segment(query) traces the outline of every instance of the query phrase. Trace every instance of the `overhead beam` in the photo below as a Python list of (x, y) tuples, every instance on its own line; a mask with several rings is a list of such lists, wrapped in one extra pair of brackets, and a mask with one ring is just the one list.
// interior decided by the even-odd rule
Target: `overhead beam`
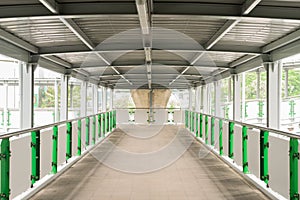
[(295, 31), (269, 44), (261, 48), (263, 53), (267, 53), (271, 51), (286, 45), (290, 43), (300, 39), (300, 29), (299, 29)]
[(250, 13), (261, 1), (262, 0), (246, 0), (243, 5), (242, 8), (242, 15), (246, 15)]
[(40, 2), (41, 3), (49, 10), (53, 13), (55, 14), (59, 14), (59, 7), (56, 1), (54, 0), (39, 0)]
[[(45, 47), (41, 47), (39, 50), (39, 55), (44, 56), (52, 55), (73, 54), (90, 54), (95, 52), (102, 53), (114, 53), (119, 52), (121, 56), (122, 54), (123, 53), (135, 51), (141, 51), (141, 49), (132, 48), (134, 49), (126, 48), (119, 48), (117, 47), (113, 49), (111, 48), (107, 48), (96, 49), (92, 51), (89, 49), (84, 45), (71, 45), (69, 46), (61, 46)], [(164, 51), (178, 53), (189, 53), (187, 52), (196, 53), (208, 52), (215, 53), (227, 53), (244, 54), (259, 55), (260, 53), (260, 48), (247, 46), (235, 45), (226, 45), (221, 47), (216, 45), (212, 49), (208, 50), (194, 49), (158, 49), (158, 51)], [(152, 47), (152, 51), (157, 51), (157, 49), (153, 48)]]
[(55, 56), (45, 56), (44, 58), (58, 64), (63, 66), (67, 68), (72, 68), (72, 63), (71, 65), (68, 61), (67, 63), (66, 61), (59, 58)]

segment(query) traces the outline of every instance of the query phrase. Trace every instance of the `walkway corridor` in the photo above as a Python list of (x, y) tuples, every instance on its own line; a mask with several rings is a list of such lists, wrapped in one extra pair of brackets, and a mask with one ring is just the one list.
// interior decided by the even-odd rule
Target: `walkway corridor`
[[(32, 199), (47, 200), (59, 199), (60, 200), (70, 199), (111, 200), (133, 200), (156, 199), (163, 200), (168, 199), (172, 200), (208, 199), (251, 199), (255, 200), (262, 199), (267, 199), (260, 191), (245, 182), (242, 178), (210, 152), (205, 151), (202, 145), (187, 134), (187, 131), (178, 126), (150, 127), (133, 126), (118, 128), (102, 143), (44, 189), (35, 195)], [(105, 152), (107, 161), (113, 153), (106, 153), (115, 149), (121, 149), (130, 152), (140, 153), (154, 152), (160, 150), (169, 145), (174, 138), (179, 135), (179, 141), (185, 144), (189, 144), (187, 141), (191, 141), (190, 145), (180, 158), (176, 160), (166, 167), (146, 173), (128, 173), (113, 169), (98, 161), (99, 157), (97, 155)], [(116, 145), (117, 148), (115, 148), (107, 143)], [(135, 165), (139, 163), (127, 163)], [(151, 162), (145, 165), (151, 165)]]

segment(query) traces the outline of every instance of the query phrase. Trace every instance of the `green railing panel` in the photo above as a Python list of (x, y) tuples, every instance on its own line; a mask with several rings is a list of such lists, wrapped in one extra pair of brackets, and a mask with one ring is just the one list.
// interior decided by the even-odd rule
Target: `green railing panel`
[(215, 126), (214, 128), (215, 124), (215, 118), (213, 117), (211, 117), (211, 145), (213, 145), (214, 147), (215, 141), (215, 133), (214, 135), (215, 131)]
[(292, 138), (290, 138), (290, 143), (289, 141), (290, 146), (289, 159), (290, 165), (289, 163), (290, 169), (290, 199), (293, 200), (297, 200), (299, 199), (298, 184), (298, 164), (299, 158), (298, 143), (298, 139)]
[(58, 152), (58, 126), (55, 125), (53, 128), (52, 145), (52, 173), (55, 174), (57, 173), (57, 168)]
[(10, 190), (10, 143), (9, 138), (3, 138), (1, 142), (1, 150), (0, 154), (1, 158), (1, 196), (1, 200), (9, 200)]
[(77, 156), (80, 156), (81, 154), (81, 138), (82, 128), (82, 124), (81, 119), (78, 120), (78, 124), (77, 139)]
[(219, 122), (219, 154), (222, 156), (224, 153), (223, 147), (224, 149), (223, 144), (223, 120), (220, 119)]
[(242, 128), (242, 153), (243, 167), (243, 171), (245, 174), (249, 173), (248, 164), (248, 135), (247, 130), (248, 132), (248, 127), (244, 126)]
[(98, 114), (97, 116), (98, 130), (98, 138), (102, 137), (101, 136), (101, 114)]
[(209, 132), (208, 127), (208, 117), (209, 116), (205, 115), (205, 143), (208, 144), (208, 130)]
[(85, 125), (86, 129), (85, 136), (85, 146), (88, 147), (90, 143), (90, 118), (88, 117), (86, 118), (85, 119)]
[(40, 179), (40, 131), (32, 131), (31, 134), (31, 178), (31, 187), (33, 187), (33, 184)]
[(204, 137), (203, 136), (203, 116), (204, 115), (200, 114), (200, 138)]
[(66, 140), (66, 161), (68, 161), (72, 156), (72, 122), (67, 122), (66, 125), (67, 129), (66, 130), (66, 137), (67, 135)]
[(96, 116), (93, 116), (92, 129), (92, 145), (94, 145), (96, 141)]
[(260, 179), (266, 183), (268, 188), (269, 179), (268, 168), (268, 157), (269, 139), (269, 132), (267, 131), (262, 131), (261, 129), (260, 134)]
[(228, 157), (232, 159), (234, 158), (234, 122), (229, 122), (229, 133), (228, 140), (229, 138), (228, 142), (229, 146), (228, 144)]

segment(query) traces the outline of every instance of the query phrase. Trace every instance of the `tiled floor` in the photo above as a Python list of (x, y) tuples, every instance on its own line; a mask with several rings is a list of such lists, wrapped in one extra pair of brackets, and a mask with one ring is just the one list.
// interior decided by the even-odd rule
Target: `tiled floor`
[[(181, 129), (177, 126), (165, 126), (153, 136), (151, 127), (123, 127), (123, 129), (118, 129), (102, 144), (95, 149), (92, 154), (87, 155), (44, 189), (35, 195), (32, 199), (58, 200), (63, 199), (67, 199), (72, 200), (76, 199), (111, 200), (137, 200), (152, 199), (163, 200), (168, 199), (172, 200), (207, 199), (267, 199), (261, 192), (252, 186), (248, 185), (245, 181), (230, 168), (209, 152), (203, 156), (203, 148), (201, 144), (194, 140), (186, 134), (186, 136), (178, 137), (181, 142), (187, 144), (187, 140), (193, 141), (186, 152), (179, 158), (166, 167), (152, 172), (135, 174), (123, 172), (119, 170), (108, 167), (95, 158), (99, 154), (105, 152), (109, 161), (111, 154), (106, 152), (114, 151), (111, 149), (121, 149), (130, 152), (134, 152), (138, 154), (159, 151), (170, 144), (174, 140), (175, 136)], [(116, 148), (106, 145), (107, 141), (115, 144)], [(144, 138), (137, 138), (140, 133)], [(147, 163), (150, 167), (152, 163)], [(149, 138), (144, 137), (148, 134)]]

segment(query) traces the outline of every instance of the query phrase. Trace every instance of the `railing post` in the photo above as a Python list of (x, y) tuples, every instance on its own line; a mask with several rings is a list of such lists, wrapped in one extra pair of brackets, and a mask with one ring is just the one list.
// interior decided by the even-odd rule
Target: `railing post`
[(113, 111), (111, 111), (110, 114), (110, 133), (113, 129)]
[(205, 115), (205, 143), (208, 144), (208, 117), (209, 116)]
[(116, 114), (116, 109), (114, 112), (114, 128), (116, 128), (117, 121)]
[(57, 173), (57, 161), (58, 155), (57, 157), (58, 145), (58, 127), (56, 124), (53, 128), (52, 145), (52, 173), (55, 174)]
[(67, 122), (66, 137), (67, 135), (66, 142), (66, 161), (72, 157), (72, 122)]
[(290, 169), (290, 199), (293, 200), (297, 200), (299, 199), (298, 186), (298, 162), (299, 158), (298, 145), (298, 139), (294, 138), (290, 138), (290, 146), (289, 157), (290, 165), (289, 163)]
[(204, 115), (200, 114), (200, 138), (202, 138), (203, 134), (203, 116)]
[(95, 143), (96, 137), (96, 117), (94, 114), (93, 118), (92, 129), (92, 145), (96, 144)]
[(105, 113), (106, 119), (106, 131), (104, 132), (108, 133), (109, 131), (109, 116), (108, 112)]
[(215, 146), (214, 145), (215, 141), (215, 137), (214, 139), (215, 135), (214, 137), (215, 133), (214, 135), (215, 130), (214, 132), (215, 129), (214, 124), (215, 126), (215, 121), (214, 117), (211, 117), (211, 145)]
[(32, 131), (31, 134), (31, 165), (31, 187), (33, 187), (33, 184), (40, 179), (40, 132), (39, 130), (37, 131)]
[(188, 128), (188, 112), (189, 111), (185, 110), (185, 128)]
[(268, 182), (269, 182), (268, 165), (268, 153), (269, 143), (268, 141), (269, 133), (270, 132), (261, 130), (260, 133), (260, 179), (266, 183), (267, 185), (267, 187), (269, 187)]
[(101, 136), (101, 114), (99, 114), (97, 115), (98, 129), (98, 138), (102, 137)]
[(86, 131), (85, 134), (86, 138), (85, 142), (85, 146), (88, 147), (90, 143), (89, 139), (90, 141), (90, 121), (89, 117), (86, 117), (85, 122)]
[(248, 164), (248, 135), (247, 130), (248, 132), (248, 127), (244, 126), (242, 128), (242, 154), (243, 158), (242, 156), (243, 164), (243, 172), (246, 173), (244, 174), (249, 173)]
[(81, 154), (81, 131), (82, 133), (81, 119), (79, 119), (78, 122), (78, 126), (77, 139), (78, 137), (77, 142), (77, 155), (80, 156)]
[(196, 130), (195, 129), (196, 135), (196, 137), (200, 136), (198, 135), (199, 125), (199, 114), (198, 113), (194, 113), (196, 114), (196, 122), (195, 126)]
[(195, 125), (194, 127), (195, 117), (194, 119), (195, 113), (194, 112), (190, 112), (193, 113), (190, 115), (192, 115), (191, 119), (192, 118), (191, 126), (192, 126), (191, 128), (191, 132), (194, 133), (194, 131)]
[(224, 154), (223, 149), (223, 120), (220, 119), (219, 122), (219, 154), (222, 156)]
[(192, 121), (192, 111), (189, 111), (189, 129), (191, 132), (192, 123), (191, 125)]
[(1, 154), (0, 152), (1, 160), (1, 199), (6, 200), (8, 200), (10, 195), (10, 143), (9, 138), (3, 138), (1, 142)]
[(228, 137), (229, 141), (228, 150), (228, 154), (229, 158), (233, 159), (234, 157), (234, 122), (229, 122), (229, 135)]

